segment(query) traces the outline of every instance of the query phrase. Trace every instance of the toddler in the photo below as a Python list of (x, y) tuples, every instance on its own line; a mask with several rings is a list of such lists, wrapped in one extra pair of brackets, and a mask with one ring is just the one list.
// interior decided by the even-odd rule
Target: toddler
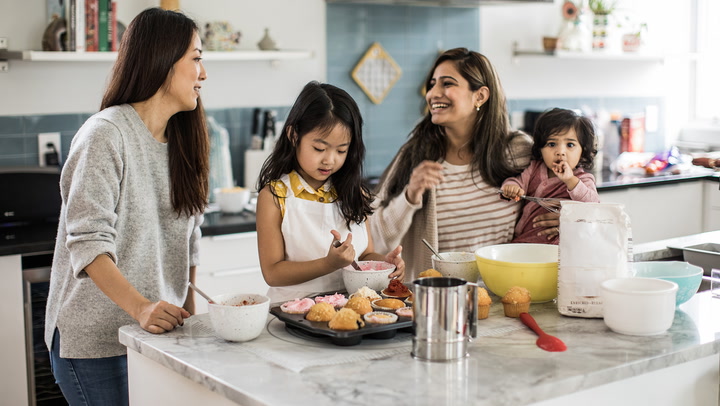
[[(547, 198), (558, 198), (584, 202), (599, 202), (599, 197), (596, 189), (594, 176), (583, 169), (592, 169), (594, 158), (596, 154), (594, 129), (590, 120), (567, 109), (555, 108), (543, 113), (537, 120), (533, 136), (534, 142), (531, 152), (532, 158), (530, 165), (519, 176), (506, 179), (502, 185), (502, 194), (507, 198), (518, 200), (524, 195)], [(537, 203), (526, 201), (521, 216), (516, 225), (513, 243), (559, 243), (559, 234), (547, 237), (538, 234), (540, 230), (536, 228), (532, 221), (538, 214), (543, 214), (546, 210)]]

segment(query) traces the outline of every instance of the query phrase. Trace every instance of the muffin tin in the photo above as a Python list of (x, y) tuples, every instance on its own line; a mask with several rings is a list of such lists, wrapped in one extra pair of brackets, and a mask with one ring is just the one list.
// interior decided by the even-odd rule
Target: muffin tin
[[(286, 328), (299, 328), (313, 335), (325, 336), (329, 337), (331, 343), (340, 346), (353, 346), (361, 343), (363, 338), (374, 339), (389, 339), (395, 337), (398, 330), (405, 329), (412, 330), (413, 320), (409, 317), (398, 317), (398, 322), (387, 324), (374, 324), (365, 322), (365, 326), (357, 330), (343, 331), (330, 329), (327, 322), (313, 322), (305, 319), (305, 314), (291, 314), (283, 312), (280, 308), (281, 302), (272, 304), (269, 312), (280, 320), (286, 323)], [(326, 295), (324, 294), (319, 294), (312, 297)], [(340, 292), (346, 295), (347, 297), (347, 292)], [(326, 294), (333, 294), (333, 291)]]

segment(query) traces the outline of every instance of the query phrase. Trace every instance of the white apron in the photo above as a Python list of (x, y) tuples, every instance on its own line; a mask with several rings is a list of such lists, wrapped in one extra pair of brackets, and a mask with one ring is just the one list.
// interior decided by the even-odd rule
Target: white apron
[[(281, 226), (285, 247), (285, 260), (292, 261), (311, 261), (326, 256), (333, 241), (331, 230), (337, 230), (341, 236), (341, 242), (346, 240), (348, 232), (352, 232), (352, 244), (356, 253), (355, 260), (368, 248), (368, 239), (366, 223), (359, 224), (352, 223), (349, 231), (337, 204), (333, 204), (311, 201), (295, 197), (294, 193), (287, 175), (282, 178), (288, 192), (285, 201), (285, 212)], [(344, 289), (344, 283), (342, 277), (342, 269), (300, 284), (282, 287), (271, 287), (267, 292), (272, 302), (282, 302), (311, 295), (317, 293), (329, 292), (333, 293)]]

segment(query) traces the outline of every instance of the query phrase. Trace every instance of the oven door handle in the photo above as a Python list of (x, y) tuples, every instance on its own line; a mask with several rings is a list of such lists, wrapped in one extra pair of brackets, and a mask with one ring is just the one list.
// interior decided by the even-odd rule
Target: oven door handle
[(23, 280), (32, 283), (50, 282), (51, 267), (40, 267), (38, 268), (23, 269), (22, 272), (23, 276)]

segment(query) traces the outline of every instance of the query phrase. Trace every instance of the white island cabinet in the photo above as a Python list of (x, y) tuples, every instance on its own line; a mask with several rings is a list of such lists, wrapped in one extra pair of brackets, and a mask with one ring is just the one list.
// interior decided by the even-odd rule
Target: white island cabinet
[(705, 232), (720, 230), (720, 182), (706, 180), (704, 183), (704, 192), (703, 199), (704, 203), (703, 218), (703, 227)]
[[(493, 301), (489, 317), (478, 322), (478, 337), (470, 343), (468, 357), (459, 362), (427, 363), (411, 358), (412, 334), (400, 331), (388, 344), (379, 339), (353, 347), (341, 347), (292, 333), (276, 317), (270, 316), (265, 331), (255, 340), (245, 343), (228, 342), (215, 337), (207, 314), (196, 315), (174, 331), (160, 335), (148, 333), (136, 325), (123, 326), (119, 333), (120, 342), (128, 347), (129, 381), (131, 405), (159, 404), (188, 405), (322, 405), (352, 404), (501, 406), (506, 405), (560, 406), (571, 405), (669, 405), (717, 406), (720, 398), (720, 301), (705, 290), (678, 307), (671, 328), (663, 334), (643, 337), (617, 334), (608, 329), (602, 320), (561, 316), (553, 302), (533, 304), (530, 311), (541, 327), (567, 344), (567, 351), (559, 353), (545, 352), (536, 347), (537, 336), (518, 320), (505, 317), (498, 297)], [(667, 246), (683, 246), (718, 240), (720, 231), (634, 245), (635, 261), (664, 260), (677, 256)], [(387, 352), (371, 358), (366, 353), (384, 345)], [(307, 365), (307, 354), (315, 355), (317, 360)], [(174, 389), (170, 391), (158, 391), (158, 387)]]
[[(432, 363), (415, 360), (410, 355), (412, 342), (410, 334), (394, 338), (394, 352), (373, 359), (363, 357), (363, 352), (375, 351), (372, 345), (357, 350), (284, 335), (283, 323), (270, 316), (267, 329), (256, 340), (246, 343), (232, 343), (194, 329), (191, 322), (164, 335), (152, 335), (134, 324), (120, 328), (120, 341), (128, 347), (130, 405), (162, 404), (183, 405), (302, 405), (329, 406), (353, 404), (378, 405), (457, 405), (472, 406), (537, 405), (545, 406), (590, 405), (717, 406), (720, 381), (720, 302), (705, 290), (677, 308), (672, 327), (663, 334), (645, 337), (621, 335), (610, 331), (601, 319), (585, 319), (561, 316), (552, 302), (531, 305), (533, 316), (545, 331), (562, 339), (567, 345), (567, 351), (560, 353), (545, 352), (536, 346), (537, 336), (518, 320), (504, 317), (501, 303), (494, 301), (488, 318), (479, 322), (479, 338), (470, 343), (468, 357), (458, 362)], [(298, 347), (334, 364), (306, 366), (298, 371), (290, 368), (298, 356)], [(209, 324), (208, 315), (197, 315), (198, 320)], [(340, 360), (339, 351), (348, 352)]]
[[(196, 272), (196, 286), (211, 296), (227, 293), (258, 293), (263, 294), (267, 293), (268, 286), (263, 279), (259, 263), (256, 231), (223, 235), (203, 237), (200, 242), (200, 263)], [(195, 293), (196, 314), (207, 313), (207, 301)]]

